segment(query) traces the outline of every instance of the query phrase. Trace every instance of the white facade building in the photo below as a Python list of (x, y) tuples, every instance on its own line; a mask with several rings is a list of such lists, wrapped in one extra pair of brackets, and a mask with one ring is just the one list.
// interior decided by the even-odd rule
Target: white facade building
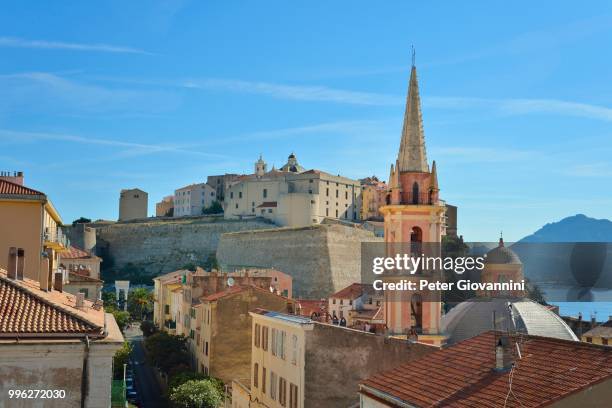
[(210, 207), (217, 198), (215, 189), (206, 183), (199, 183), (186, 186), (176, 190), (174, 196), (174, 217), (191, 216), (201, 215), (203, 210), (204, 209)]
[(361, 206), (361, 186), (359, 181), (340, 176), (336, 176), (317, 170), (306, 170), (298, 164), (295, 154), (290, 154), (287, 163), (279, 170), (274, 169), (265, 173), (265, 164), (261, 158), (255, 165), (255, 173), (238, 178), (228, 190), (226, 196), (225, 217), (229, 219), (238, 219), (259, 216), (270, 220), (278, 225), (296, 227), (317, 224), (328, 218), (355, 222), (360, 220)]

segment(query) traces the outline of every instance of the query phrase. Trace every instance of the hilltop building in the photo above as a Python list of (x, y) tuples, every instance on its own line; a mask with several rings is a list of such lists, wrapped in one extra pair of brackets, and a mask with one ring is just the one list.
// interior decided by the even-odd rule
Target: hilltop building
[(174, 217), (191, 216), (203, 215), (203, 210), (211, 206), (213, 202), (217, 200), (216, 190), (207, 183), (199, 183), (197, 184), (192, 184), (175, 190), (173, 202), (174, 202)]
[(384, 297), (382, 292), (378, 292), (374, 290), (371, 284), (353, 283), (347, 287), (331, 295), (328, 300), (328, 310), (333, 323), (339, 324), (344, 318), (347, 327), (356, 328), (360, 329), (374, 332), (377, 327), (384, 326), (384, 322), (382, 319), (382, 304)]
[(240, 219), (256, 217), (263, 217), (280, 226), (302, 227), (320, 223), (327, 218), (356, 222), (361, 219), (361, 185), (358, 181), (317, 170), (307, 170), (299, 164), (294, 153), (288, 156), (287, 163), (277, 170), (273, 167), (269, 172), (262, 157), (256, 162), (253, 174), (238, 177), (228, 189), (225, 204), (225, 218), (230, 219)]
[(400, 407), (469, 407), (492, 406), (521, 407), (608, 407), (612, 392), (612, 348), (577, 342), (529, 335), (516, 336), (504, 336), (504, 332), (489, 331), (447, 348), (429, 354), (418, 360), (402, 365), (395, 369), (376, 374), (360, 384), (360, 407), (367, 408)]
[(380, 213), (380, 207), (384, 206), (386, 202), (386, 198), (388, 190), (388, 186), (384, 181), (380, 181), (376, 176), (372, 176), (360, 180), (362, 191), (362, 196), (361, 219), (365, 221), (370, 220), (381, 221), (382, 217)]
[(140, 219), (147, 218), (148, 208), (148, 194), (144, 191), (137, 188), (133, 189), (124, 189), (120, 191), (119, 214), (119, 221), (127, 221), (135, 219)]
[(239, 176), (238, 174), (233, 174), (227, 173), (222, 175), (218, 175), (208, 176), (206, 183), (214, 188), (216, 192), (216, 197), (219, 202), (224, 203), (225, 201), (225, 193), (230, 186)]
[(174, 204), (174, 196), (167, 196), (162, 198), (161, 202), (156, 203), (156, 217), (160, 217), (169, 216), (173, 214)]

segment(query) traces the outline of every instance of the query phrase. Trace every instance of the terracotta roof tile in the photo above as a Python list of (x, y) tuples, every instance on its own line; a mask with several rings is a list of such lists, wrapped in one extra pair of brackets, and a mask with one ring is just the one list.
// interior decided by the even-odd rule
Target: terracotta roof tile
[(0, 195), (30, 196), (45, 196), (45, 194), (41, 192), (6, 180), (0, 179)]
[(99, 279), (79, 273), (73, 272), (69, 272), (69, 283), (83, 282), (96, 283), (103, 283), (103, 281)]
[(40, 337), (46, 334), (57, 336), (83, 335), (87, 334), (93, 337), (103, 335), (104, 319), (104, 313), (102, 309), (97, 310), (93, 308), (91, 302), (85, 301), (83, 309), (75, 309), (76, 300), (75, 296), (64, 292), (51, 291), (47, 292), (37, 289), (35, 283), (29, 280), (18, 281), (7, 278), (5, 271), (0, 270), (0, 337), (13, 336), (22, 338), (30, 336)]
[[(499, 406), (508, 394), (508, 387), (511, 371), (497, 372), (493, 370), (495, 363), (495, 332), (488, 332), (427, 355), (420, 359), (392, 370), (377, 374), (362, 382), (361, 393), (368, 394), (368, 389), (373, 389), (401, 401), (418, 406), (443, 407), (476, 407)], [(526, 335), (515, 339), (521, 343), (521, 359), (515, 358), (515, 367), (512, 371), (512, 389), (516, 398), (509, 398), (506, 407), (537, 407), (547, 405), (585, 388), (612, 377), (612, 348), (558, 339)]]
[(363, 292), (372, 287), (371, 285), (359, 283), (353, 283), (347, 287), (337, 292), (330, 296), (330, 298), (345, 299), (355, 299), (361, 296)]
[(75, 259), (92, 258), (92, 255), (91, 255), (87, 252), (79, 248), (74, 246), (70, 246), (67, 251), (62, 253), (61, 255), (61, 259)]

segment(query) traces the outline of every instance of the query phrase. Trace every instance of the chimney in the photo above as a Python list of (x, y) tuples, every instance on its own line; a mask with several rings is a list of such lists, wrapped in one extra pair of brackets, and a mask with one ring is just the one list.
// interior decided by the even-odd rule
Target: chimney
[(54, 280), (54, 284), (53, 286), (56, 291), (62, 292), (63, 290), (63, 273), (61, 272), (57, 272), (53, 275), (55, 275)]
[(0, 179), (8, 181), (13, 183), (18, 184), (23, 186), (24, 180), (24, 176), (22, 171), (4, 171), (0, 172)]
[(83, 292), (82, 294), (81, 292), (76, 294), (76, 308), (78, 309), (82, 309), (84, 306), (84, 300), (85, 296)]
[(506, 371), (510, 369), (514, 363), (513, 359), (511, 343), (509, 336), (501, 336), (497, 341), (495, 349), (495, 371)]
[(24, 278), (25, 262), (25, 250), (22, 248), (18, 248), (17, 251), (17, 264), (16, 279), (19, 280), (23, 280)]
[(591, 314), (591, 328), (595, 327), (597, 324), (596, 320), (596, 316), (595, 314)]

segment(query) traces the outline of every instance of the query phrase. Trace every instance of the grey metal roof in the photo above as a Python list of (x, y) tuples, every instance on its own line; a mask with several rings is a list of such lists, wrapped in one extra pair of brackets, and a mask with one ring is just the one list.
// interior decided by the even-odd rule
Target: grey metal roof
[[(512, 298), (475, 298), (461, 303), (456, 306), (448, 313), (442, 317), (441, 325), (443, 333), (449, 336), (448, 343), (452, 344), (475, 336), (492, 329), (515, 332), (516, 331), (533, 335), (578, 341), (577, 337), (559, 316), (545, 307), (528, 299)], [(495, 326), (492, 320), (495, 314)]]

